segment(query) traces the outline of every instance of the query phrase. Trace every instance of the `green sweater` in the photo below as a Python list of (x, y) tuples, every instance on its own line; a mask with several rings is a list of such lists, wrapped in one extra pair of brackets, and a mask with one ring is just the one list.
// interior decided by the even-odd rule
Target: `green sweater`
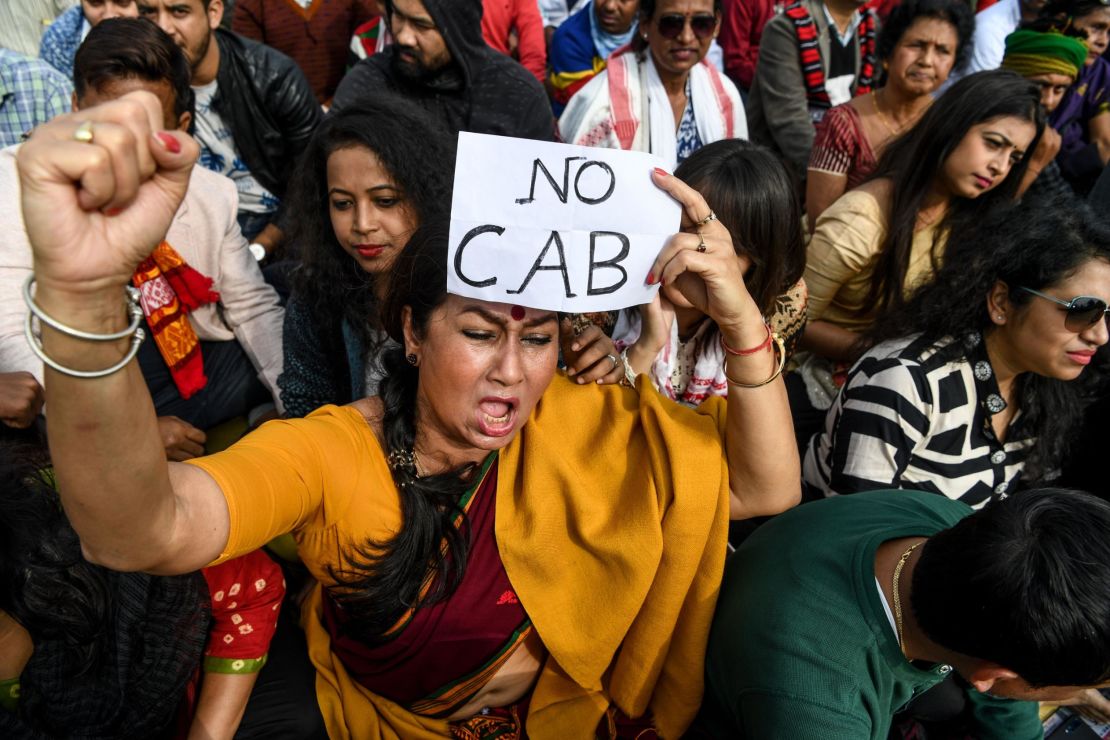
[[(862, 493), (814, 502), (782, 514), (760, 528), (732, 556), (727, 565), (708, 646), (706, 692), (700, 724), (712, 737), (815, 739), (886, 738), (895, 712), (912, 698), (942, 681), (951, 669), (940, 664), (926, 671), (909, 663), (902, 654), (880, 598), (874, 572), (875, 553), (882, 542), (908, 536), (929, 536), (949, 527), (972, 512), (967, 505), (934, 494), (903, 490)], [(1032, 740), (1043, 737), (1035, 703), (997, 699), (969, 689), (969, 702), (979, 728), (973, 735), (979, 739)]]

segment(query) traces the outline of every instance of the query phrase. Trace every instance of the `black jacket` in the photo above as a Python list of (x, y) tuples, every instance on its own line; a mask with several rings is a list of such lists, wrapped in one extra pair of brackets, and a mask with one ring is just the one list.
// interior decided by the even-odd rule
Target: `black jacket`
[(315, 128), (322, 119), (322, 111), (304, 75), (292, 59), (270, 47), (222, 29), (215, 32), (220, 54), (216, 93), (211, 105), (230, 129), (239, 155), (260, 184), (280, 199), (286, 192), (286, 180), (296, 160), (306, 147)]
[(395, 46), (362, 61), (349, 71), (340, 84), (333, 99), (332, 111), (353, 105), (388, 91), (412, 100), (423, 107), (431, 117), (454, 136), (459, 130), (553, 141), (555, 133), (554, 118), (545, 92), (535, 77), (519, 64), (486, 45), (481, 32), (482, 0), (424, 0), (424, 6), (435, 22), (452, 56), (450, 63), (427, 79), (415, 81), (397, 73), (394, 66)]

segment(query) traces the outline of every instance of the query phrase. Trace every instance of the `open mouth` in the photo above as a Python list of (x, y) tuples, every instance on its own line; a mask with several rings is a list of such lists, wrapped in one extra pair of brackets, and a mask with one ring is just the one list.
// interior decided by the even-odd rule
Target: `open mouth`
[(493, 397), (487, 397), (479, 402), (478, 409), (479, 425), (483, 433), (489, 436), (503, 436), (512, 431), (515, 414), (516, 400)]

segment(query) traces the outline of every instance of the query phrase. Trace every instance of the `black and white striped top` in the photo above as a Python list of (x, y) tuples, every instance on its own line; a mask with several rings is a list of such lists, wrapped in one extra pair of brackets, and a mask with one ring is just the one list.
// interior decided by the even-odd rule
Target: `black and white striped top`
[(1021, 410), (1014, 414), (1002, 444), (991, 429), (990, 417), (1006, 408), (980, 335), (971, 333), (957, 345), (951, 340), (939, 344), (923, 341), (918, 335), (877, 344), (856, 363), (826, 417), (824, 430), (810, 441), (802, 471), (806, 485), (826, 496), (878, 489), (907, 488), (938, 493), (979, 508), (993, 497), (1002, 498), (1015, 488), (1034, 438), (1025, 430)]

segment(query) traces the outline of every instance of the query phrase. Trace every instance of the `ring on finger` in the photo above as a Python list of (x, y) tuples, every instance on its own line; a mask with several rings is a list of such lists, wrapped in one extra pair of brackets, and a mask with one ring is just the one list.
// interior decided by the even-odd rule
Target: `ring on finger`
[(696, 251), (700, 253), (705, 253), (707, 250), (707, 246), (704, 240), (704, 237), (699, 233), (699, 243), (696, 248)]
[(620, 358), (616, 355), (609, 353), (611, 354), (606, 354), (606, 358), (612, 362), (614, 368), (616, 368), (620, 362)]
[(701, 220), (697, 222), (697, 226), (701, 227), (706, 225), (712, 221), (718, 220), (718, 218), (714, 211), (710, 210), (709, 214)]
[(92, 121), (88, 120), (84, 120), (74, 131), (72, 137), (77, 142), (90, 144), (93, 143), (93, 136)]

